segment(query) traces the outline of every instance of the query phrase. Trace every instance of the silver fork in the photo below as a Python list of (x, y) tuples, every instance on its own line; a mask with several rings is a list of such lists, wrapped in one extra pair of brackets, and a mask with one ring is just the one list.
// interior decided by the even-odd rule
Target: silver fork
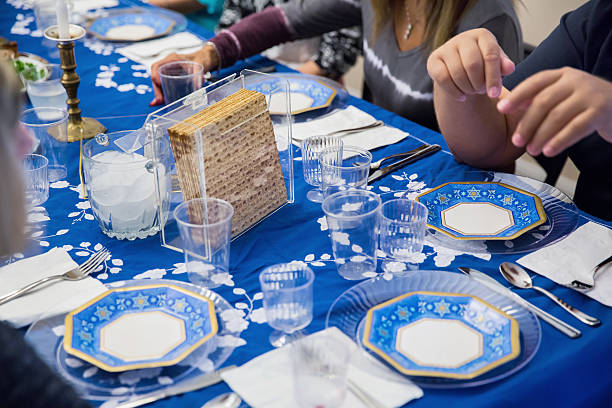
[[(588, 291), (593, 289), (593, 285), (577, 280), (573, 280), (568, 286), (569, 286), (580, 291)], [(608, 264), (608, 263), (612, 261), (612, 255), (595, 266), (592, 273), (593, 281), (596, 273), (604, 266)]]
[(46, 277), (32, 283), (22, 288), (9, 293), (0, 298), (0, 305), (19, 297), (28, 292), (45, 283), (56, 280), (62, 280), (77, 281), (85, 278), (101, 264), (104, 262), (110, 253), (107, 249), (103, 248), (94, 254), (86, 261), (79, 266), (63, 274)]

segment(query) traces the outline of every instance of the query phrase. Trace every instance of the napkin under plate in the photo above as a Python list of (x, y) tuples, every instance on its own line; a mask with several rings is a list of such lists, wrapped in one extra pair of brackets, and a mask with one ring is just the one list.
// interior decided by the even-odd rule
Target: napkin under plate
[[(55, 281), (4, 304), (0, 305), (0, 320), (8, 321), (16, 327), (22, 327), (32, 323), (42, 315), (50, 312), (59, 314), (68, 312), (107, 290), (105, 286), (98, 280), (90, 277), (77, 281)], [(64, 248), (54, 248), (46, 253), (21, 260), (0, 268), (0, 296), (16, 290), (45, 277), (64, 273), (78, 266)]]
[[(593, 282), (593, 270), (600, 262), (612, 255), (612, 229), (593, 222), (588, 222), (577, 229), (567, 237), (554, 244), (536, 251), (520, 258), (517, 262), (521, 265), (562, 285), (569, 285), (572, 281), (577, 280), (589, 284)], [(600, 268), (595, 277), (593, 289), (581, 292), (603, 304), (612, 307), (612, 262)]]
[[(292, 347), (283, 347), (264, 354), (252, 360), (236, 369), (224, 372), (221, 375), (225, 382), (251, 406), (255, 408), (292, 408), (298, 406), (294, 399), (292, 364), (290, 353)], [(312, 336), (329, 335), (342, 342), (349, 348), (353, 349), (353, 355), (348, 373), (348, 378), (366, 393), (384, 407), (399, 407), (414, 399), (419, 398), (423, 395), (423, 391), (405, 377), (391, 370), (371, 357), (364, 351), (358, 348), (354, 342), (337, 328), (333, 327), (313, 334)], [(340, 408), (360, 408), (365, 406), (353, 393), (347, 392), (345, 401)]]

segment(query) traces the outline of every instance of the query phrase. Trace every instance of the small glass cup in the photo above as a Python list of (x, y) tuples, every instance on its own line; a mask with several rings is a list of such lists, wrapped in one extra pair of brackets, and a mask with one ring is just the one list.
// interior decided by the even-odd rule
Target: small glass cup
[(269, 340), (274, 347), (280, 347), (300, 337), (299, 332), (311, 323), (313, 316), (313, 289), (314, 273), (304, 262), (295, 261), (290, 263), (273, 265), (263, 270), (259, 276), (260, 285), (264, 296), (263, 300), (268, 324), (276, 330), (271, 333)]
[(321, 169), (321, 178), (323, 194), (325, 198), (337, 192), (352, 189), (365, 189), (366, 187), (372, 158), (372, 154), (368, 151), (358, 147), (345, 145), (341, 148), (333, 147), (325, 149), (321, 152), (319, 158)]
[(48, 159), (42, 155), (34, 154), (26, 154), (22, 161), (22, 168), (24, 180), (25, 194), (25, 199), (28, 206), (34, 207), (47, 201), (49, 194), (48, 163), (49, 163)]
[(43, 155), (49, 160), (48, 169), (48, 173), (49, 181), (53, 182), (64, 179), (67, 175), (68, 143), (67, 129), (68, 113), (65, 108), (49, 107), (38, 107), (23, 111), (21, 118), (21, 123), (27, 128), (34, 138), (34, 144), (39, 146), (36, 151)]
[[(418, 268), (418, 257), (422, 251), (425, 233), (428, 210), (422, 203), (408, 199), (400, 198), (388, 201), (382, 204), (379, 213), (380, 233), (379, 231), (380, 248), (390, 260), (383, 262), (383, 270), (400, 273)], [(388, 265), (389, 262), (398, 262), (403, 265)]]
[(321, 187), (321, 168), (319, 160), (319, 156), (322, 151), (328, 148), (337, 148), (341, 156), (343, 144), (341, 137), (330, 135), (321, 135), (319, 136), (311, 136), (303, 140), (301, 147), (302, 157), (302, 162), (304, 179), (306, 183), (317, 188), (311, 190), (307, 193), (307, 197), (311, 202), (321, 203), (324, 197)]
[(218, 287), (228, 278), (229, 270), (229, 260), (232, 219), (234, 212), (232, 205), (226, 201), (214, 198), (197, 198), (182, 203), (174, 211), (174, 216), (177, 222), (183, 245), (185, 257), (185, 262), (190, 282), (203, 287), (212, 288)]
[(348, 368), (351, 355), (350, 350), (340, 341), (326, 334), (316, 334), (300, 339), (291, 345), (292, 349), (291, 357), (292, 361), (295, 400), (300, 408), (340, 407), (346, 396), (347, 388)]
[(339, 274), (346, 279), (351, 280), (363, 279), (375, 276), (376, 272), (376, 252), (378, 241), (378, 218), (377, 213), (381, 205), (381, 199), (377, 194), (366, 190), (349, 190), (338, 192), (326, 198), (322, 204), (322, 208), (326, 216), (335, 260)]
[(201, 64), (191, 61), (175, 61), (164, 64), (159, 68), (159, 72), (165, 103), (169, 104), (184, 97), (201, 88), (204, 73), (204, 69)]
[(60, 81), (63, 72), (58, 64), (49, 64), (45, 66), (46, 72), (39, 80), (25, 80), (27, 93), (32, 105), (36, 108), (49, 107), (53, 107), (62, 109), (66, 109), (67, 105), (67, 94), (63, 86)]

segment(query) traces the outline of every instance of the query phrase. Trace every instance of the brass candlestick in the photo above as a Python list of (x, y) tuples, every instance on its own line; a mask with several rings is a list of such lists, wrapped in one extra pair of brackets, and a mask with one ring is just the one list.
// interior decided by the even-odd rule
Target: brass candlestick
[(69, 116), (67, 128), (68, 138), (68, 142), (91, 138), (98, 134), (106, 131), (106, 129), (101, 123), (94, 119), (81, 117), (81, 110), (78, 105), (80, 101), (77, 97), (77, 90), (81, 80), (75, 71), (77, 67), (74, 54), (74, 41), (84, 37), (85, 33), (85, 29), (77, 25), (70, 24), (69, 29), (71, 40), (59, 39), (59, 32), (57, 24), (46, 29), (44, 33), (45, 38), (57, 42), (57, 47), (60, 53), (61, 66), (63, 73), (60, 81), (66, 91), (68, 96), (67, 103), (69, 107)]

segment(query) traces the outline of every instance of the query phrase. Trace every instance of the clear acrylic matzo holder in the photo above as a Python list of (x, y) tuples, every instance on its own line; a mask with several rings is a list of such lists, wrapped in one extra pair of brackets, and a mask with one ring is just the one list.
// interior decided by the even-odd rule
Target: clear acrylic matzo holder
[[(290, 84), (286, 79), (270, 74), (266, 74), (244, 69), (239, 76), (233, 74), (193, 93), (148, 115), (144, 128), (147, 140), (170, 139), (168, 129), (179, 125), (183, 131), (187, 131), (194, 140), (188, 141), (195, 149), (199, 187), (196, 183), (201, 198), (207, 197), (206, 178), (205, 172), (206, 138), (241, 137), (248, 138), (250, 134), (236, 129), (221, 131), (214, 125), (197, 126), (185, 121), (197, 113), (244, 88), (261, 92), (265, 95), (268, 113), (272, 102), (277, 113), (284, 106), (286, 114), (271, 115), (277, 151), (286, 192), (286, 199), (278, 200), (278, 206), (260, 219), (255, 220), (243, 230), (233, 234), (232, 239), (237, 238), (286, 205), (294, 202), (294, 181), (291, 125), (293, 121), (290, 103)], [(160, 217), (167, 220), (161, 229), (161, 246), (181, 252), (183, 247), (177, 223), (173, 215), (173, 210), (185, 200), (178, 181), (177, 160), (181, 158), (173, 151), (170, 156), (170, 172), (172, 180), (172, 190), (169, 208), (159, 207)], [(255, 116), (244, 118), (243, 124), (255, 119)], [(158, 191), (164, 190), (158, 186)]]

